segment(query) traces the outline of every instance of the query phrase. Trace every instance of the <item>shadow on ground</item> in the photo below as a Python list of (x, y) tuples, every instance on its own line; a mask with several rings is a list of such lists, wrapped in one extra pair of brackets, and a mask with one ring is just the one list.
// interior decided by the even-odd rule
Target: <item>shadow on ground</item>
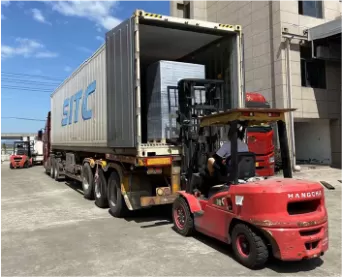
[[(265, 267), (277, 273), (296, 273), (305, 272), (313, 270), (318, 267), (319, 267), (323, 264), (323, 260), (319, 258), (310, 260), (306, 260), (295, 262), (287, 262), (281, 261), (272, 257), (271, 257)], [(219, 252), (233, 259), (234, 259), (233, 251), (230, 245), (224, 243), (215, 239), (204, 235), (200, 233), (196, 233), (192, 236), (200, 242), (203, 243)], [(173, 229), (175, 232), (174, 228)]]
[[(147, 223), (139, 227), (142, 228), (149, 228), (167, 225), (172, 224), (172, 220), (171, 213), (172, 205), (165, 205), (161, 206), (156, 206), (149, 208), (144, 209), (130, 212), (128, 216), (124, 218), (127, 222), (143, 223)], [(76, 181), (67, 181), (63, 180), (64, 184), (76, 192), (83, 196), (84, 195), (81, 183)], [(112, 216), (110, 209), (108, 209), (108, 213)]]
[[(152, 228), (167, 225), (172, 225), (172, 205), (165, 205), (161, 206), (154, 206), (150, 208), (130, 212), (129, 216), (123, 218), (128, 222), (133, 222), (141, 224), (140, 228)], [(296, 262), (284, 262), (271, 257), (269, 261), (266, 265), (267, 268), (277, 273), (294, 273), (307, 272), (321, 266), (324, 262), (321, 258)], [(196, 232), (193, 236), (193, 238), (200, 242), (233, 259), (234, 258), (231, 246), (215, 239)], [(81, 184), (79, 182), (63, 181), (66, 185), (78, 193), (83, 195)], [(109, 214), (111, 214), (109, 208), (108, 210)], [(174, 231), (176, 230), (170, 226)]]
[(64, 182), (64, 184), (76, 192), (82, 195), (83, 196), (84, 194), (82, 188), (82, 184), (79, 182), (70, 180), (66, 181), (64, 180), (59, 182)]
[(142, 223), (146, 223), (139, 228), (149, 228), (161, 226), (168, 225), (172, 224), (172, 218), (171, 214), (172, 206), (170, 205), (164, 205), (162, 206), (153, 206), (153, 207), (140, 210), (134, 211), (129, 214), (129, 216), (125, 217), (125, 220), (129, 222)]

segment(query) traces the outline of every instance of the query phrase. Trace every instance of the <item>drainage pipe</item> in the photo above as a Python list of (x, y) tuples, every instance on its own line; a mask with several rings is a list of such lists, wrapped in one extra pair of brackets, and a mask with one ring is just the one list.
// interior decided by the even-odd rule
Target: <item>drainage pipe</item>
[[(287, 77), (287, 86), (288, 98), (287, 96), (288, 102), (288, 108), (292, 108), (292, 81), (291, 62), (290, 51), (291, 51), (290, 47), (291, 43), (291, 38), (285, 38), (286, 40), (286, 57), (287, 69), (286, 73)], [(294, 126), (294, 122), (293, 111), (289, 112), (290, 120), (290, 136), (291, 142), (292, 162), (293, 170), (295, 171), (299, 171), (301, 167), (296, 165), (296, 156), (295, 145)]]

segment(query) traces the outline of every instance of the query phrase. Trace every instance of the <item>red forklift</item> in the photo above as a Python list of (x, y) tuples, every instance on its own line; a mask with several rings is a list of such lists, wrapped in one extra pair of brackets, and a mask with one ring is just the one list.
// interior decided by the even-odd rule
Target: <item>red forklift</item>
[[(248, 126), (247, 131), (247, 143), (250, 151), (256, 154), (256, 175), (264, 177), (274, 176), (275, 172), (275, 156), (274, 135), (273, 126), (267, 125), (260, 125)], [(245, 106), (248, 108), (270, 108), (270, 105), (262, 94), (253, 92), (247, 92)]]
[(10, 157), (10, 167), (11, 169), (20, 168), (28, 168), (32, 166), (33, 162), (29, 137), (28, 136), (27, 141), (15, 141), (14, 144), (13, 149), (13, 153)]
[[(235, 258), (243, 265), (252, 269), (263, 267), (271, 255), (283, 261), (294, 261), (318, 258), (328, 250), (328, 217), (325, 205), (324, 190), (320, 183), (307, 180), (300, 180), (292, 178), (292, 174), (285, 119), (285, 113), (295, 111), (294, 109), (246, 108), (234, 109), (223, 111), (217, 94), (213, 93), (206, 106), (201, 108), (206, 111), (197, 112), (199, 107), (192, 105), (191, 94), (194, 85), (200, 85), (206, 81), (199, 82), (193, 81), (191, 85), (187, 84), (186, 89), (179, 92), (179, 111), (178, 122), (181, 127), (181, 139), (184, 151), (182, 160), (181, 175), (182, 190), (173, 204), (172, 213), (175, 231), (184, 236), (190, 236), (196, 231), (217, 239), (232, 246)], [(238, 140), (248, 127), (266, 124), (270, 125), (277, 124), (283, 171), (283, 178), (266, 178), (256, 176), (256, 162), (257, 158), (255, 152), (238, 152)], [(222, 135), (218, 136), (217, 131), (228, 126), (230, 135), (230, 155), (224, 159), (214, 154), (221, 146)], [(209, 174), (207, 161), (210, 157), (215, 157), (215, 174)]]

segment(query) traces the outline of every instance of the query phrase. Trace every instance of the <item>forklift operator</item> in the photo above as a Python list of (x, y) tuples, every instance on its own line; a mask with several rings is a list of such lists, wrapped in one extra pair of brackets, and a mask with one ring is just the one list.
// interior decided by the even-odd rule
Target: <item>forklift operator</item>
[[(208, 169), (210, 176), (214, 175), (216, 169), (220, 170), (222, 165), (226, 164), (226, 160), (230, 157), (231, 153), (231, 147), (232, 129), (230, 128), (228, 132), (228, 141), (224, 143), (212, 157), (208, 159)], [(244, 129), (242, 125), (238, 126), (238, 135), (237, 133), (238, 138), (237, 140), (238, 152), (249, 152), (248, 145), (243, 141), (244, 137)]]

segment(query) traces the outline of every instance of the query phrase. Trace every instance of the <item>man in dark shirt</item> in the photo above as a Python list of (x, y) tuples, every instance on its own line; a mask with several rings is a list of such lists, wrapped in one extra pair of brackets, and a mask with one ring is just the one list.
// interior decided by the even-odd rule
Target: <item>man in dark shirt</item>
[[(210, 175), (213, 176), (213, 175), (215, 171), (215, 164), (216, 162), (216, 167), (220, 167), (219, 163), (221, 159), (221, 163), (225, 164), (227, 158), (229, 158), (231, 154), (231, 147), (232, 129), (229, 129), (228, 134), (228, 141), (227, 141), (219, 148), (215, 154), (217, 158), (213, 157), (209, 158), (208, 161), (208, 170)], [(238, 126), (238, 137), (237, 142), (238, 152), (249, 152), (248, 145), (243, 141), (244, 137), (244, 130), (243, 126)]]

